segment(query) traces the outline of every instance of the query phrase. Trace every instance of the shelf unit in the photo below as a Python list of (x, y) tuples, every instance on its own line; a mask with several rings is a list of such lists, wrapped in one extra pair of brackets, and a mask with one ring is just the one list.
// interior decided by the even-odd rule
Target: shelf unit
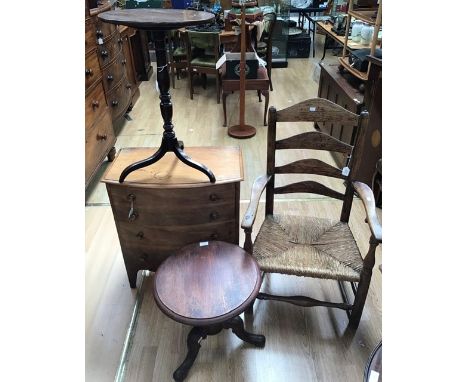
[(378, 39), (378, 36), (381, 25), (382, 16), (381, 12), (382, 0), (379, 1), (377, 8), (365, 8), (353, 9), (353, 0), (349, 0), (348, 5), (347, 20), (342, 57), (339, 58), (340, 64), (349, 72), (362, 81), (366, 81), (368, 80), (371, 63), (369, 63), (367, 72), (362, 72), (350, 66), (348, 59), (348, 48), (349, 30), (351, 23), (351, 18), (357, 19), (374, 26), (374, 30), (372, 40), (370, 46), (370, 55), (374, 55)]

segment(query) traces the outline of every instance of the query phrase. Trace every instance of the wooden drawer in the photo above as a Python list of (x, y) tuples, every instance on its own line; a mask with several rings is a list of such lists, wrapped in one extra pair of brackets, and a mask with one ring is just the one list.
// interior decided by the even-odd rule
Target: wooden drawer
[(114, 33), (117, 33), (117, 26), (113, 24), (109, 23), (103, 22), (97, 18), (96, 19), (96, 25), (95, 32), (96, 38), (101, 38), (105, 41), (111, 37)]
[[(155, 228), (159, 226), (184, 226), (227, 222), (237, 217), (235, 184), (226, 184), (198, 188), (182, 189), (173, 189), (169, 192), (163, 189), (148, 189), (129, 187), (109, 187), (109, 193), (114, 211), (114, 219), (120, 223)], [(130, 210), (133, 205), (134, 214), (129, 220)]]
[(120, 55), (115, 58), (113, 62), (103, 71), (103, 80), (104, 86), (106, 93), (113, 89), (122, 79), (123, 75), (125, 71), (125, 61)]
[(98, 44), (98, 56), (101, 68), (103, 68), (114, 60), (120, 53), (122, 49), (122, 41), (119, 34), (115, 33), (113, 37), (107, 41), (106, 41), (101, 45)]
[(239, 228), (234, 220), (222, 223), (216, 223), (190, 226), (189, 228), (182, 226), (159, 227), (156, 229), (134, 225), (118, 225), (119, 236), (123, 254), (126, 264), (132, 263), (136, 269), (147, 269), (155, 271), (161, 262), (175, 251), (183, 246), (194, 242), (214, 240), (220, 240), (232, 243), (238, 245), (238, 234)]
[(102, 116), (107, 108), (106, 100), (103, 87), (102, 82), (97, 82), (93, 87), (89, 89), (88, 93), (85, 99), (85, 125), (86, 131), (92, 126), (94, 122)]
[(109, 113), (107, 111), (87, 132), (85, 138), (85, 176), (87, 180), (90, 177), (103, 160), (109, 151), (114, 146), (115, 140), (115, 136), (113, 131), (111, 118)]
[(86, 18), (85, 23), (85, 52), (89, 52), (88, 51), (96, 46), (95, 30), (95, 26), (91, 18)]
[(131, 99), (131, 84), (128, 83), (126, 76), (123, 76), (121, 81), (111, 92), (107, 93), (107, 98), (109, 105), (111, 109), (112, 119), (114, 120), (118, 118), (124, 114), (128, 107), (130, 103)]
[(99, 62), (96, 53), (96, 49), (89, 52), (85, 57), (85, 83), (86, 89), (90, 88), (93, 84), (101, 79), (101, 72)]

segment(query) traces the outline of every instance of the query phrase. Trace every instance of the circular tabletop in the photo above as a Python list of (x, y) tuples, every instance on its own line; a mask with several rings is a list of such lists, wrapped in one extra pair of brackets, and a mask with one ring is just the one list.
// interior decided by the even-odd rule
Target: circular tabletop
[(168, 9), (139, 8), (135, 9), (122, 9), (109, 11), (98, 14), (98, 18), (105, 22), (132, 27), (137, 29), (158, 31), (159, 30), (171, 30), (193, 25), (205, 24), (214, 20), (215, 15), (209, 12), (180, 9)]
[(168, 258), (160, 265), (155, 275), (153, 287), (153, 293), (156, 303), (165, 314), (176, 321), (195, 326), (211, 325), (223, 322), (242, 313), (255, 299), (258, 294), (261, 284), (260, 268), (254, 258), (237, 245), (218, 241), (210, 241), (192, 244), (184, 247)]

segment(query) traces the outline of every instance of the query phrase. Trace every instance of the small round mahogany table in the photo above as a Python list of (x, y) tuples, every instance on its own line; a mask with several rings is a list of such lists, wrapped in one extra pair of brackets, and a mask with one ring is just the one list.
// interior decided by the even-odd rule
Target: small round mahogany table
[(193, 25), (205, 24), (213, 21), (215, 16), (211, 13), (191, 10), (169, 9), (153, 9), (142, 8), (138, 9), (121, 9), (101, 13), (97, 16), (101, 21), (113, 24), (121, 25), (152, 32), (154, 40), (157, 66), (157, 81), (160, 94), (160, 110), (164, 122), (163, 127), (164, 131), (160, 147), (153, 155), (130, 165), (124, 169), (119, 179), (121, 184), (131, 172), (150, 165), (158, 161), (168, 152), (173, 152), (177, 158), (187, 165), (206, 174), (211, 183), (215, 183), (216, 179), (212, 171), (202, 164), (195, 161), (183, 152), (183, 146), (177, 139), (173, 127), (172, 119), (173, 109), (169, 92), (170, 81), (166, 50), (166, 32), (171, 30)]
[(184, 247), (163, 262), (158, 269), (154, 277), (153, 294), (156, 302), (162, 312), (175, 321), (194, 326), (189, 333), (187, 340), (188, 353), (184, 361), (172, 375), (177, 382), (185, 379), (199, 352), (201, 340), (208, 336), (217, 334), (223, 329), (232, 329), (233, 333), (241, 339), (258, 347), (265, 347), (265, 336), (245, 332), (243, 320), (240, 316), (255, 299), (258, 294), (261, 284), (261, 276), (259, 266), (252, 256), (236, 245), (219, 241), (212, 241), (192, 244)]

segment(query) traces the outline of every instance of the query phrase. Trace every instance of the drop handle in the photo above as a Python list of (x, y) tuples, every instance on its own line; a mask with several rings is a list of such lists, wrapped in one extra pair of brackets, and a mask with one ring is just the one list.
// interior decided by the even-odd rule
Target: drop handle
[(118, 101), (117, 100), (113, 100), (111, 104), (112, 104), (113, 108), (114, 107), (118, 105)]
[(219, 218), (219, 213), (215, 211), (210, 213), (210, 218), (211, 220), (215, 220)]
[(137, 212), (134, 209), (134, 202), (136, 198), (134, 194), (129, 194), (127, 198), (130, 202), (130, 207), (128, 215), (128, 219), (130, 223), (131, 222), (135, 221), (138, 216)]
[(94, 100), (93, 102), (92, 100), (92, 105), (93, 111), (94, 109), (99, 107), (99, 101)]
[(108, 75), (107, 78), (108, 81), (113, 81), (114, 77), (113, 79), (113, 75)]
[(108, 57), (108, 52), (106, 50), (102, 50), (101, 52), (101, 56), (104, 57)]
[(120, 38), (117, 40), (119, 44), (122, 44), (123, 41), (122, 38)]
[(96, 33), (97, 37), (103, 37), (103, 33), (102, 30), (96, 30)]
[(127, 61), (128, 60), (124, 59), (121, 61), (122, 65), (126, 65)]
[(107, 140), (107, 134), (104, 134), (102, 135), (98, 133), (96, 137), (98, 141), (101, 140)]
[(86, 68), (85, 72), (86, 76), (90, 76), (93, 75), (93, 70), (90, 68)]

